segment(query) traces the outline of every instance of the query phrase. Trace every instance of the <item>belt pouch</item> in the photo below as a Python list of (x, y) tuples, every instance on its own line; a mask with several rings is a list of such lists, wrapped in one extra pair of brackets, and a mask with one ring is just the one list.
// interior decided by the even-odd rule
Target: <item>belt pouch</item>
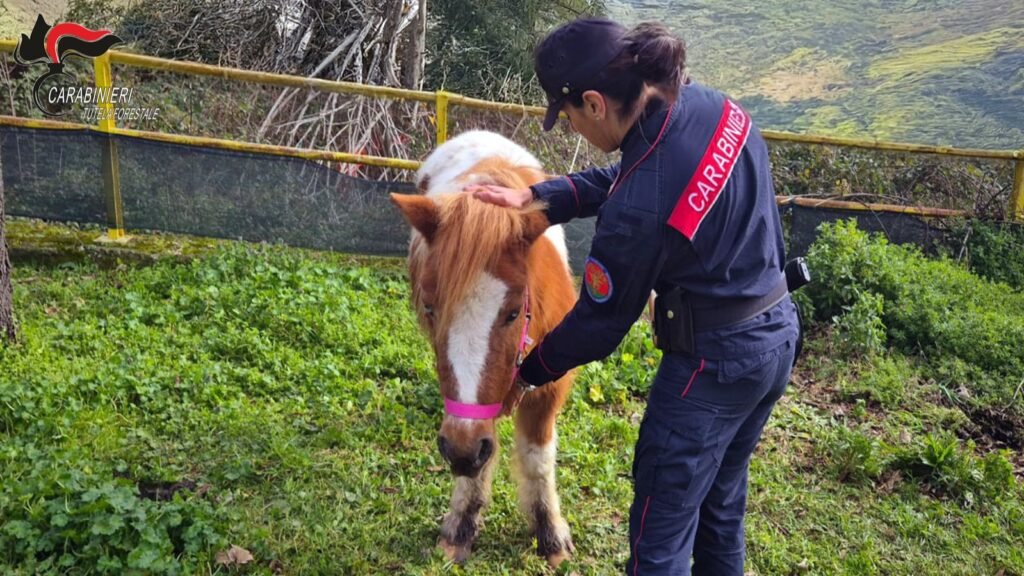
[(692, 316), (692, 310), (689, 303), (686, 299), (684, 290), (677, 287), (665, 293), (659, 294), (655, 300), (654, 326), (655, 340), (656, 347), (667, 352), (692, 354), (694, 350), (694, 338)]

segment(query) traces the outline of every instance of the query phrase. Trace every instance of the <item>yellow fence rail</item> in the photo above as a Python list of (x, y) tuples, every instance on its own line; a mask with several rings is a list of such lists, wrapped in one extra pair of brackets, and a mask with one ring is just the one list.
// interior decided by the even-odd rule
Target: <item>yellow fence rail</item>
[[(110, 86), (112, 82), (111, 63), (143, 68), (262, 84), (421, 102), (434, 105), (436, 114), (436, 141), (439, 145), (448, 138), (448, 111), (452, 105), (496, 112), (536, 116), (542, 116), (545, 111), (542, 107), (482, 100), (444, 91), (431, 92), (369, 85), (223, 67), (191, 62), (166, 59), (120, 51), (111, 51), (94, 61), (96, 86)], [(1000, 150), (968, 149), (817, 135), (808, 135), (763, 129), (762, 134), (767, 140), (857, 148), (894, 152), (928, 154), (1008, 161), (1014, 162), (1014, 181), (1008, 211), (1010, 218), (1024, 221), (1024, 150)], [(315, 160), (322, 160), (415, 170), (420, 165), (418, 161), (242, 142), (211, 138), (122, 129), (116, 127), (110, 115), (109, 120), (101, 120), (95, 130), (108, 134), (131, 136), (166, 142), (195, 145), (247, 152), (264, 153)], [(116, 141), (110, 139), (104, 158), (104, 177), (107, 188), (110, 228), (110, 235), (116, 238), (124, 235), (116, 157)], [(0, 116), (0, 124), (35, 127), (90, 129), (87, 125)], [(871, 206), (879, 211), (916, 213), (936, 217), (962, 215), (962, 212), (933, 209), (915, 209), (908, 211), (907, 207), (880, 204)], [(17, 40), (0, 40), (0, 51), (13, 52), (17, 44)], [(865, 204), (841, 202), (848, 207), (865, 207)]]
[(776, 200), (778, 205), (794, 205), (815, 208), (827, 208), (858, 211), (881, 212), (904, 214), (933, 218), (954, 218), (969, 216), (966, 211), (960, 210), (937, 208), (908, 206), (879, 203), (866, 203), (814, 198), (802, 196), (777, 196)]

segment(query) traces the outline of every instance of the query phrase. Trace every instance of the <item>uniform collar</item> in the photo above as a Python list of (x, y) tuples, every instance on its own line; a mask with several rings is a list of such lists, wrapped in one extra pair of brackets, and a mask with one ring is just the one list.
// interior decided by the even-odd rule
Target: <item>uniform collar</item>
[[(638, 158), (647, 152), (655, 142), (663, 126), (668, 130), (673, 125), (681, 114), (682, 106), (690, 87), (696, 82), (690, 81), (680, 89), (680, 93), (674, 105), (670, 107), (668, 103), (660, 99), (650, 102), (644, 112), (627, 132), (622, 141), (620, 148), (624, 165), (630, 159)], [(669, 112), (673, 115), (668, 120), (668, 126), (665, 126), (666, 116)]]
[(620, 148), (624, 157), (638, 148), (640, 154), (647, 150), (654, 141), (662, 126), (669, 109), (666, 103), (659, 99), (649, 102), (645, 110), (627, 132), (622, 141)]

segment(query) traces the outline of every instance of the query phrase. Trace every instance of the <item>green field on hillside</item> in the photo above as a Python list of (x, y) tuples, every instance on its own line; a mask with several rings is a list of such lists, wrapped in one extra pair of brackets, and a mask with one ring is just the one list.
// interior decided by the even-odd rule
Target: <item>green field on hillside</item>
[(820, 133), (965, 147), (1024, 149), (1024, 3), (1014, 0), (981, 0), (925, 2), (910, 0), (824, 2), (817, 0), (714, 2), (703, 0), (682, 3), (665, 0), (609, 0), (611, 14), (628, 22), (651, 20), (664, 22), (687, 41), (692, 72), (696, 77), (738, 97), (762, 126), (798, 132)]
[[(464, 568), (450, 566), (433, 544), (452, 484), (434, 443), (442, 412), (430, 349), (415, 327), (401, 260), (372, 260), (275, 247), (139, 237), (127, 247), (111, 247), (97, 260), (73, 256), (84, 247), (54, 248), (90, 234), (15, 221), (10, 232), (16, 250), (51, 239), (43, 260), (16, 262), (14, 282), (21, 341), (0, 356), (0, 572), (7, 574), (225, 573), (215, 555), (237, 545), (255, 556), (246, 574), (517, 574), (543, 571), (517, 506), (507, 466), (512, 427), (501, 422), (502, 463), (476, 553)], [(777, 408), (753, 463), (748, 526), (750, 574), (1024, 574), (1024, 502), (1020, 451), (1007, 451), (996, 435), (1022, 433), (1004, 407), (1022, 377), (1020, 292), (979, 279), (952, 262), (934, 261), (878, 243), (849, 228), (837, 227), (815, 253), (821, 274), (842, 278), (881, 257), (893, 265), (843, 291), (808, 292), (820, 317), (793, 381)], [(651, 348), (647, 325), (640, 321), (615, 356), (583, 369), (561, 420), (558, 483), (578, 554), (562, 573), (616, 574), (625, 560), (632, 449), (658, 353)], [(941, 306), (958, 291), (965, 313), (944, 318)], [(929, 280), (929, 284), (898, 291), (902, 270)], [(145, 265), (124, 263), (135, 245), (148, 254)], [(191, 260), (151, 256), (161, 252), (199, 255)], [(987, 411), (1010, 419), (993, 423), (978, 416)]]

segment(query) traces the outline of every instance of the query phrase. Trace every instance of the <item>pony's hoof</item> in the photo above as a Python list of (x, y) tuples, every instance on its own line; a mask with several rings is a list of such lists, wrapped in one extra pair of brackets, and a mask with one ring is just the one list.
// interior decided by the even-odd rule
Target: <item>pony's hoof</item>
[(546, 559), (549, 565), (552, 569), (557, 569), (561, 564), (561, 563), (570, 558), (572, 554), (570, 550), (564, 550), (559, 552), (551, 554), (546, 556)]
[(438, 547), (442, 549), (447, 559), (453, 562), (460, 564), (464, 562), (469, 558), (471, 551), (471, 544), (455, 545), (442, 536), (438, 541)]
[(558, 568), (561, 563), (570, 558), (575, 554), (575, 548), (569, 535), (565, 535), (546, 541), (538, 541), (538, 554), (545, 557), (550, 567), (554, 569)]

